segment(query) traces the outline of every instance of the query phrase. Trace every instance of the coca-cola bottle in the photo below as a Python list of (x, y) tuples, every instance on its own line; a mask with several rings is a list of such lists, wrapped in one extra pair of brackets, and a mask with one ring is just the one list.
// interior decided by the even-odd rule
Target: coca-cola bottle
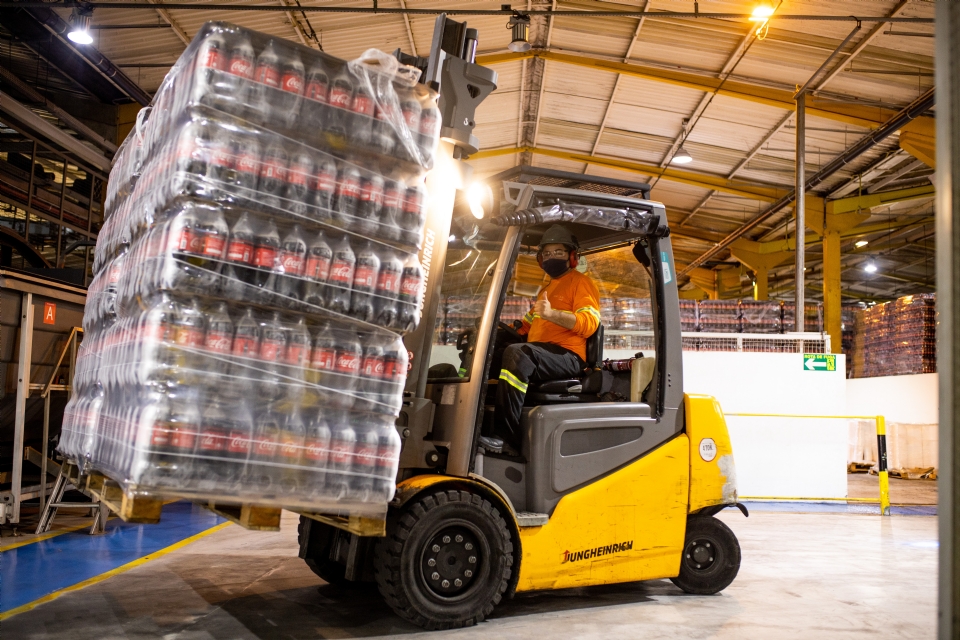
[(334, 203), (337, 189), (337, 178), (338, 170), (335, 162), (327, 157), (317, 163), (314, 176), (312, 204), (316, 207), (314, 214), (317, 220), (324, 221), (332, 219)]
[(326, 480), (327, 493), (335, 499), (341, 499), (347, 496), (349, 492), (353, 470), (353, 463), (357, 441), (357, 435), (345, 414), (334, 414), (330, 423), (331, 436), (330, 441), (330, 450)]
[(230, 317), (226, 304), (221, 302), (216, 305), (208, 314), (207, 329), (204, 340), (204, 349), (213, 357), (221, 362), (232, 353), (234, 330), (234, 325)]
[(250, 459), (248, 463), (244, 481), (246, 490), (271, 495), (275, 495), (276, 487), (273, 466), (278, 453), (283, 415), (274, 402), (270, 402), (265, 410), (260, 413), (254, 426)]
[(382, 379), (382, 384), (383, 395), (381, 399), (385, 404), (381, 409), (382, 414), (395, 415), (401, 409), (403, 387), (407, 372), (408, 359), (407, 351), (402, 339), (398, 337), (384, 346), (384, 365)]
[(337, 199), (334, 219), (346, 229), (356, 229), (358, 203), (360, 195), (360, 182), (361, 178), (359, 170), (351, 166), (344, 166), (341, 170), (337, 187)]
[(441, 125), (441, 114), (435, 103), (430, 102), (429, 105), (423, 108), (420, 116), (419, 139), (419, 144), (423, 167), (429, 169), (433, 167), (435, 151), (439, 137)]
[(385, 364), (383, 347), (380, 339), (375, 336), (366, 336), (362, 343), (364, 344), (358, 388), (358, 395), (361, 399), (354, 405), (357, 410), (372, 411), (382, 411), (380, 399), (382, 388), (382, 382)]
[(278, 230), (272, 219), (267, 219), (261, 223), (260, 227), (254, 239), (253, 270), (252, 284), (260, 291), (259, 300), (265, 300), (269, 298), (262, 292), (273, 291), (277, 273), (280, 271), (279, 258), (280, 239)]
[(226, 199), (232, 192), (232, 186), (234, 178), (235, 150), (235, 141), (232, 132), (224, 129), (217, 129), (212, 141), (207, 168), (205, 174), (212, 196), (218, 200)]
[(276, 279), (276, 291), (283, 301), (284, 306), (293, 306), (294, 302), (303, 299), (303, 279), (305, 271), (307, 258), (307, 249), (302, 230), (299, 225), (294, 225), (282, 240), (279, 253), (279, 273)]
[(300, 218), (307, 218), (315, 187), (314, 164), (311, 155), (302, 147), (296, 150), (292, 156), (290, 166), (286, 174), (285, 208), (292, 214)]
[(426, 218), (425, 205), (425, 189), (419, 185), (408, 187), (404, 196), (400, 221), (401, 235), (400, 240), (406, 244), (419, 247), (422, 241), (422, 233)]
[(229, 409), (227, 416), (228, 437), (226, 448), (222, 455), (226, 459), (221, 467), (222, 481), (228, 491), (234, 491), (239, 483), (244, 477), (247, 463), (252, 451), (253, 433), (253, 416), (250, 406), (250, 400), (243, 395), (231, 398), (236, 402)]
[(283, 365), (287, 336), (279, 313), (274, 313), (260, 326), (260, 347), (258, 355), (262, 369), (262, 378), (260, 388), (262, 396), (274, 401), (281, 396), (286, 380), (286, 374)]
[(197, 299), (191, 299), (188, 303), (179, 305), (175, 318), (176, 326), (174, 340), (177, 350), (177, 365), (183, 373), (181, 382), (187, 384), (195, 382), (196, 374), (201, 371), (206, 363), (203, 352), (206, 329), (206, 317), (199, 307)]
[(420, 319), (419, 305), (423, 280), (422, 268), (416, 254), (410, 254), (404, 264), (400, 286), (400, 290), (398, 298), (399, 308), (397, 328), (404, 331), (412, 331), (416, 329)]
[(398, 154), (406, 160), (419, 161), (422, 154), (419, 149), (420, 130), (422, 107), (413, 89), (404, 87), (398, 90), (401, 115), (406, 131), (400, 133), (400, 138), (403, 142)]
[(341, 141), (347, 137), (348, 118), (352, 106), (354, 90), (353, 80), (344, 65), (332, 81), (328, 95), (328, 103), (333, 108), (329, 114), (329, 121), (327, 125), (328, 132), (335, 138), (339, 138)]
[(383, 239), (395, 241), (399, 239), (401, 231), (400, 222), (403, 202), (406, 191), (405, 183), (388, 179), (385, 183), (383, 202), (380, 215), (380, 225), (377, 232), (377, 236)]
[(302, 496), (315, 496), (322, 493), (329, 464), (331, 437), (331, 430), (324, 417), (324, 408), (314, 413), (306, 428), (304, 450), (302, 461), (304, 468), (301, 484)]
[(233, 97), (232, 108), (229, 112), (234, 115), (242, 115), (244, 111), (241, 95), (245, 93), (248, 81), (252, 80), (255, 68), (254, 50), (247, 36), (240, 34), (234, 40), (227, 69), (231, 77), (227, 80), (230, 91)]
[(301, 123), (306, 130), (318, 133), (323, 132), (329, 125), (329, 109), (327, 105), (330, 86), (329, 76), (324, 68), (318, 65), (311, 68), (307, 76), (303, 102), (301, 108)]
[(377, 465), (372, 495), (372, 500), (379, 501), (388, 501), (392, 499), (395, 491), (395, 482), (402, 443), (400, 436), (391, 418), (386, 418), (373, 424), (378, 437)]
[(305, 89), (304, 66), (298, 54), (294, 52), (283, 59), (280, 87), (282, 93), (277, 96), (277, 101), (273, 108), (278, 110), (278, 118), (288, 126), (293, 125), (299, 114), (301, 100)]
[(337, 337), (337, 346), (334, 367), (335, 376), (331, 379), (333, 386), (332, 393), (330, 398), (331, 404), (344, 409), (352, 408), (356, 400), (356, 392), (359, 386), (362, 357), (362, 349), (356, 334), (348, 331), (339, 331)]
[(302, 383), (305, 379), (306, 367), (311, 357), (311, 338), (305, 320), (301, 317), (298, 321), (287, 329), (287, 337), (283, 360), (287, 367), (286, 374), (288, 378), (298, 381), (296, 385), (288, 395), (288, 399), (298, 405), (302, 400)]
[(272, 114), (271, 104), (276, 95), (273, 89), (279, 89), (281, 77), (280, 61), (275, 42), (270, 40), (257, 58), (253, 79), (254, 83), (250, 85), (250, 89), (248, 93), (248, 113), (250, 118), (256, 122), (266, 124)]
[(231, 201), (241, 202), (256, 201), (256, 190), (259, 177), (260, 159), (260, 145), (254, 135), (241, 135), (237, 139), (233, 164), (229, 182), (233, 185), (228, 196)]
[(385, 156), (391, 156), (396, 145), (397, 136), (394, 128), (398, 120), (396, 116), (397, 108), (395, 97), (392, 93), (388, 96), (383, 96), (384, 99), (377, 104), (375, 119), (372, 129), (370, 143), (373, 150)]
[(280, 426), (279, 438), (276, 461), (279, 465), (276, 469), (276, 478), (280, 492), (291, 495), (299, 493), (302, 476), (302, 460), (304, 456), (304, 448), (306, 432), (299, 407), (287, 411), (285, 418)]
[(353, 498), (364, 502), (371, 500), (377, 472), (377, 458), (379, 446), (379, 435), (375, 427), (360, 417), (354, 417), (352, 421), (357, 439), (354, 452), (352, 469), (353, 473), (350, 484), (350, 493)]
[(394, 326), (397, 320), (398, 310), (397, 298), (399, 297), (403, 265), (394, 252), (388, 251), (381, 254), (381, 262), (375, 292), (375, 317), (374, 322), (380, 326), (387, 327)]
[(225, 263), (222, 271), (220, 288), (223, 293), (236, 301), (249, 300), (252, 292), (248, 284), (252, 281), (253, 272), (251, 268), (253, 264), (254, 250), (254, 234), (253, 225), (248, 214), (244, 212), (231, 229), (225, 257)]
[(261, 371), (258, 356), (260, 348), (260, 324), (254, 316), (252, 309), (248, 308), (243, 316), (237, 321), (232, 346), (231, 384), (231, 388), (235, 388), (240, 397), (246, 397), (253, 392)]
[(282, 206), (287, 184), (287, 173), (289, 161), (288, 154), (279, 141), (274, 141), (267, 148), (260, 163), (257, 198), (261, 204), (270, 207), (278, 208)]
[(324, 293), (325, 289), (324, 285), (329, 277), (333, 252), (323, 233), (319, 232), (311, 242), (307, 249), (307, 255), (304, 276), (306, 280), (304, 291), (304, 302), (308, 305), (315, 307), (325, 307)]
[(353, 281), (356, 262), (356, 257), (347, 237), (343, 236), (333, 249), (333, 256), (327, 282), (326, 307), (333, 312), (346, 315), (350, 309), (350, 292)]
[(194, 103), (209, 104), (216, 102), (217, 84), (221, 80), (220, 74), (229, 68), (229, 56), (226, 50), (226, 41), (221, 33), (210, 33), (202, 41), (195, 57), (195, 63), (193, 73), (193, 83), (190, 101)]
[(315, 336), (311, 353), (310, 364), (310, 368), (317, 371), (323, 371), (330, 372), (335, 371), (336, 365), (336, 361), (337, 341), (331, 329), (329, 324), (325, 324), (320, 329)]
[(304, 96), (313, 101), (326, 104), (328, 101), (329, 83), (330, 85), (329, 77), (325, 69), (321, 66), (314, 66), (310, 71), (307, 77)]
[(216, 291), (219, 280), (219, 273), (222, 267), (227, 247), (229, 232), (222, 210), (219, 206), (198, 206), (196, 210), (197, 216), (195, 231), (199, 245), (199, 254), (189, 260), (203, 271), (199, 275), (199, 285), (205, 293)]
[[(204, 182), (212, 168), (211, 163), (213, 151), (213, 142), (210, 131), (202, 122), (190, 121), (180, 133), (176, 154), (176, 163), (174, 181), (172, 192), (180, 194), (202, 196), (211, 188)], [(229, 157), (226, 165), (229, 169)]]
[(153, 485), (186, 488), (192, 481), (193, 470), (192, 459), (196, 446), (200, 420), (197, 399), (197, 390), (186, 386), (180, 386), (165, 394), (157, 394), (157, 409), (150, 433), (148, 457), (152, 467), (148, 482)]
[(366, 322), (372, 322), (375, 312), (373, 296), (377, 282), (380, 265), (380, 261), (370, 241), (366, 241), (356, 253), (356, 263), (354, 274), (350, 311), (351, 315)]
[(221, 396), (215, 389), (210, 389), (203, 407), (196, 453), (197, 457), (195, 465), (197, 482), (197, 488), (201, 491), (228, 490), (227, 485), (235, 471), (235, 466), (226, 456), (230, 441), (231, 421), (231, 414), (235, 409), (225, 405)]
[(357, 223), (357, 230), (368, 237), (376, 234), (380, 224), (380, 216), (384, 198), (384, 180), (381, 176), (374, 174), (363, 176), (360, 185), (360, 191), (356, 209)]
[(350, 107), (352, 114), (347, 130), (347, 136), (352, 144), (361, 147), (370, 147), (372, 130), (376, 104), (367, 82), (360, 78), (355, 84), (354, 95)]

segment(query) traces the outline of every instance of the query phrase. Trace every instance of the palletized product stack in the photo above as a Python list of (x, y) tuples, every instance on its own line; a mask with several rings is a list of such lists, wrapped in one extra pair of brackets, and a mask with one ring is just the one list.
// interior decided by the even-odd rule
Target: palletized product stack
[(693, 332), (698, 330), (699, 320), (699, 308), (697, 300), (680, 299), (679, 302), (681, 329), (684, 332)]
[(851, 358), (853, 362), (851, 377), (867, 377), (927, 373), (936, 372), (936, 321), (935, 294), (922, 294), (905, 297), (858, 312), (854, 332)]
[(699, 302), (699, 326), (701, 332), (711, 332), (734, 333), (739, 331), (739, 309), (737, 300), (705, 300)]
[(781, 323), (781, 310), (779, 301), (764, 301), (744, 299), (739, 301), (740, 325), (741, 332), (746, 333), (775, 334), (782, 332)]
[(422, 279), (418, 256), (427, 202), (422, 178), (432, 164), (440, 124), (434, 94), (416, 82), (417, 72), (374, 50), (348, 63), (302, 46), (223, 23), (207, 23), (181, 57), (116, 157), (105, 206), (108, 216), (99, 237), (84, 323), (85, 339), (78, 359), (74, 397), (67, 407), (60, 450), (84, 469), (98, 470), (132, 491), (316, 509), (383, 504), (392, 497), (400, 445), (394, 422), (400, 408), (408, 358), (400, 336), (418, 326)]

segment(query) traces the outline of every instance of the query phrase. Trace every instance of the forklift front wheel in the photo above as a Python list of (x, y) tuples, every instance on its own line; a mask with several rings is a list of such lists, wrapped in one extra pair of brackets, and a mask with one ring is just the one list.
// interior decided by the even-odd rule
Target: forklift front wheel
[(470, 626), (484, 620), (499, 602), (507, 588), (513, 568), (513, 543), (505, 519), (492, 504), (481, 496), (465, 490), (439, 490), (415, 499), (388, 521), (387, 536), (378, 542), (375, 558), (375, 572), (380, 592), (393, 610), (401, 617), (425, 629), (440, 630)]
[(740, 547), (735, 535), (727, 525), (713, 517), (694, 516), (688, 519), (685, 541), (679, 576), (672, 579), (673, 583), (687, 593), (702, 595), (710, 595), (720, 592), (732, 583), (739, 570), (741, 559)]

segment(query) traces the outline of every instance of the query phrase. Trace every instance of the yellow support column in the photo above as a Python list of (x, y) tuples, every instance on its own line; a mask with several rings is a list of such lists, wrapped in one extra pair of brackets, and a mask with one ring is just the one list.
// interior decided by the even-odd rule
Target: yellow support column
[(832, 353), (842, 353), (841, 283), (840, 244), (840, 232), (828, 228), (823, 237), (823, 282), (824, 316), (825, 331), (830, 336)]

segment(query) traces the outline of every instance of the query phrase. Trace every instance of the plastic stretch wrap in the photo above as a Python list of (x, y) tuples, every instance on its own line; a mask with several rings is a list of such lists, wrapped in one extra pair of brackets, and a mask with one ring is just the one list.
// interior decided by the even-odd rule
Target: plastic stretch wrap
[(437, 145), (439, 125), (435, 94), (417, 83), (417, 71), (374, 49), (353, 63), (224, 23), (207, 23), (186, 50), (117, 154), (105, 206), (108, 217), (98, 238), (72, 398), (65, 412), (61, 452), (87, 469), (97, 469), (133, 491), (321, 510), (375, 511), (392, 498), (401, 442), (394, 423), (401, 405), (408, 356), (400, 335), (418, 326), (423, 278), (416, 251), (421, 245), (427, 195), (422, 185)]
[(646, 234), (652, 234), (657, 231), (660, 217), (654, 212), (629, 208), (600, 207), (561, 202), (551, 205), (524, 209), (495, 218), (493, 222), (501, 226), (526, 224), (557, 223), (578, 223), (618, 230), (630, 230)]
[(868, 377), (928, 373), (936, 372), (936, 317), (935, 294), (918, 294), (882, 304), (857, 312), (853, 340), (851, 377)]

